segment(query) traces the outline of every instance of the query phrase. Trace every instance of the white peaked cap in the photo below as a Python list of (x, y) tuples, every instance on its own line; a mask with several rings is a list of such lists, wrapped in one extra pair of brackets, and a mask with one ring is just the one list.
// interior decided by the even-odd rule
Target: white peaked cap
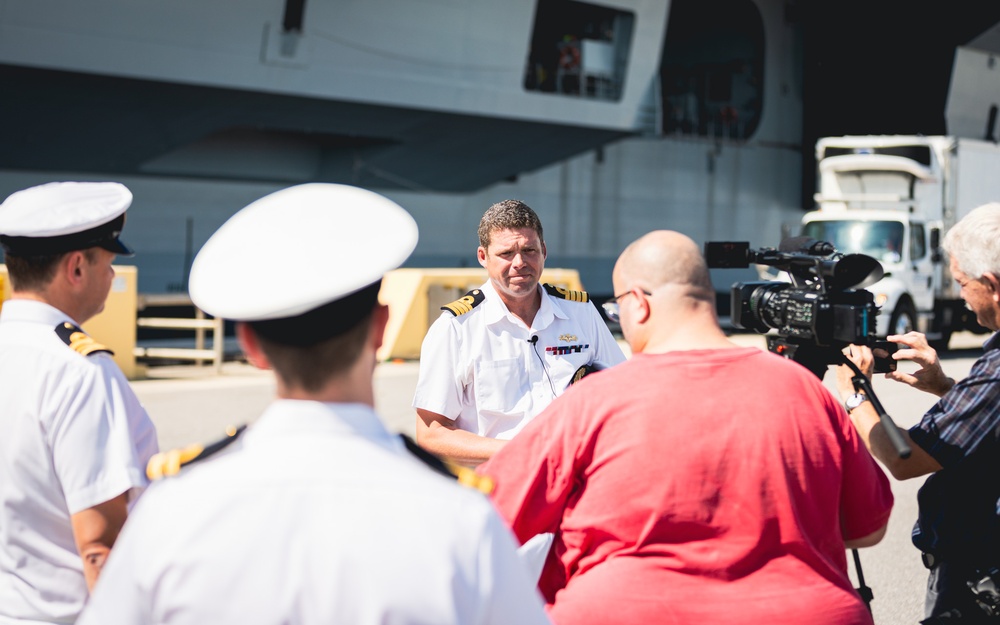
[(12, 193), (0, 206), (0, 239), (7, 251), (22, 254), (49, 254), (100, 246), (119, 254), (131, 255), (132, 251), (117, 239), (124, 224), (124, 214), (131, 204), (133, 197), (128, 188), (117, 182), (52, 182)]
[(261, 321), (294, 317), (354, 293), (379, 281), (385, 273), (400, 266), (415, 248), (418, 237), (417, 225), (411, 216), (396, 203), (376, 193), (351, 186), (323, 183), (310, 183), (283, 189), (255, 201), (231, 217), (206, 243), (194, 259), (189, 282), (190, 295), (195, 305), (214, 316), (239, 321)]

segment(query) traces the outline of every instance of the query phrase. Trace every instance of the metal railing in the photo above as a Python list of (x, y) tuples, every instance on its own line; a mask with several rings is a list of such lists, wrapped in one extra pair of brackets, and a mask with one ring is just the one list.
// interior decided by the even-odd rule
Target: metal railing
[[(139, 317), (136, 321), (138, 327), (168, 330), (188, 331), (193, 330), (195, 334), (195, 348), (145, 347), (135, 347), (134, 352), (135, 356), (140, 358), (193, 360), (198, 366), (208, 361), (212, 363), (216, 373), (220, 372), (224, 357), (224, 320), (220, 318), (206, 318), (205, 312), (194, 306), (195, 318), (155, 317)], [(142, 311), (147, 308), (164, 307), (193, 306), (192, 300), (185, 294), (140, 294), (137, 298), (137, 310)], [(212, 349), (205, 348), (206, 332), (212, 332)]]

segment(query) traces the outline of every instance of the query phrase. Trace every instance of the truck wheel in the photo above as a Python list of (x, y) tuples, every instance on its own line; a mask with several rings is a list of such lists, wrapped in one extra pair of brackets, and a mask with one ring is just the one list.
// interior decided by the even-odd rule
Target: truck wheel
[(941, 338), (929, 341), (929, 346), (939, 353), (947, 351), (952, 333), (950, 330), (942, 333)]
[(911, 302), (904, 300), (897, 305), (891, 316), (888, 330), (888, 334), (893, 335), (901, 335), (916, 329), (916, 312)]

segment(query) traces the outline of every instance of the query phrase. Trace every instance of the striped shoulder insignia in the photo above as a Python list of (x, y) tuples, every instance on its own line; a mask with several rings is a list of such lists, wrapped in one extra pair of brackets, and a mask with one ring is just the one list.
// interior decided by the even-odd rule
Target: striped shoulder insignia
[(570, 301), (579, 302), (588, 302), (589, 300), (588, 292), (582, 291), (571, 290), (549, 284), (543, 284), (542, 286), (550, 296)]
[(171, 450), (155, 454), (147, 463), (146, 472), (148, 478), (153, 481), (177, 475), (182, 468), (198, 461), (203, 460), (222, 450), (239, 438), (248, 426), (242, 425), (238, 427), (230, 426), (226, 428), (226, 436), (221, 439), (206, 446), (195, 444), (184, 448)]
[(103, 352), (113, 355), (113, 351), (101, 344), (97, 342), (77, 326), (68, 322), (64, 322), (55, 327), (55, 331), (59, 338), (75, 351), (84, 356)]
[(467, 293), (461, 298), (441, 307), (441, 310), (445, 310), (450, 312), (456, 317), (469, 312), (485, 300), (485, 295), (481, 289), (475, 289)]
[(586, 376), (600, 370), (597, 366), (590, 364), (579, 367), (574, 373), (569, 384), (570, 385), (575, 384)]
[(419, 446), (413, 439), (404, 434), (399, 434), (409, 452), (433, 470), (447, 477), (457, 480), (459, 484), (472, 488), (486, 495), (491, 494), (495, 486), (493, 480), (487, 476), (477, 474), (474, 469), (456, 464), (443, 459)]

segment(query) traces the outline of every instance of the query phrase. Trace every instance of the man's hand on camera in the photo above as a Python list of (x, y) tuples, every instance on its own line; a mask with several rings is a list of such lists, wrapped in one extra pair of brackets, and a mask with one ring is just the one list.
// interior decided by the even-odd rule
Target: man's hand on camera
[[(902, 458), (889, 438), (878, 414), (870, 402), (863, 402), (854, 409), (848, 409), (849, 417), (862, 440), (873, 456), (883, 464), (896, 479), (907, 479), (924, 475), (938, 470), (942, 467), (937, 461), (910, 439), (906, 430), (899, 431), (906, 443), (910, 446), (912, 453), (906, 458)], [(871, 377), (874, 366), (874, 352), (867, 346), (850, 345), (842, 351), (867, 377)], [(848, 365), (841, 365), (837, 371), (837, 383), (839, 392), (845, 400), (856, 391), (851, 381), (855, 373)], [(937, 364), (936, 355), (927, 345), (923, 336), (916, 333), (900, 336), (891, 336), (887, 339), (893, 342), (907, 342), (903, 347), (912, 348), (915, 342), (913, 337), (919, 337), (933, 356), (933, 361)], [(893, 356), (897, 359), (908, 358), (907, 353), (913, 349), (900, 349)], [(906, 375), (890, 372), (885, 377), (895, 376), (894, 380)]]
[[(864, 346), (850, 345), (843, 350), (844, 355), (858, 367), (864, 375), (870, 379), (874, 365), (874, 356), (870, 348)], [(852, 379), (856, 374), (848, 365), (844, 364), (837, 367), (837, 383), (838, 389), (842, 397), (847, 397), (856, 392)]]
[(898, 371), (885, 373), (886, 378), (907, 384), (919, 390), (931, 393), (940, 397), (950, 390), (955, 384), (954, 380), (945, 375), (941, 366), (937, 353), (928, 343), (924, 334), (917, 332), (910, 332), (903, 335), (889, 335), (886, 340), (900, 344), (900, 349), (895, 352), (892, 357), (896, 360), (909, 360), (918, 364), (921, 368), (912, 373)]

